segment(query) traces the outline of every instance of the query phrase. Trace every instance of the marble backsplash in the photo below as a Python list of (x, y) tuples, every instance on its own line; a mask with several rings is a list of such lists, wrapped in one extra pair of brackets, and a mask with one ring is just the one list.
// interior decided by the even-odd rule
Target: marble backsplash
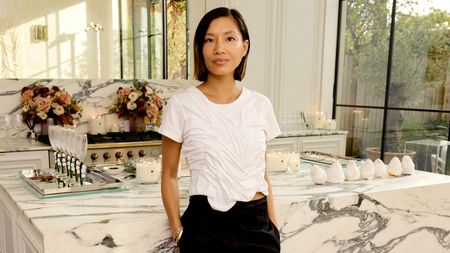
[[(22, 110), (20, 101), (21, 89), (24, 87), (39, 81), (50, 87), (56, 86), (66, 90), (71, 94), (73, 99), (77, 100), (81, 104), (83, 108), (82, 116), (79, 120), (77, 127), (81, 132), (88, 132), (88, 119), (94, 116), (104, 116), (106, 127), (109, 130), (114, 123), (118, 124), (119, 120), (115, 113), (109, 113), (109, 109), (114, 101), (116, 92), (119, 87), (127, 87), (131, 86), (131, 80), (94, 80), (48, 79), (39, 80), (37, 79), (0, 79), (0, 99), (2, 106), (0, 106), (0, 115), (11, 115), (13, 119), (16, 115), (20, 114)], [(162, 96), (167, 98), (177, 91), (192, 86), (197, 85), (199, 81), (191, 80), (146, 80), (157, 88), (162, 91)], [(24, 136), (28, 130), (24, 123), (15, 129), (22, 129), (19, 132), (14, 134), (14, 137)], [(36, 132), (40, 131), (39, 126), (36, 126)], [(8, 134), (10, 138), (12, 134)]]

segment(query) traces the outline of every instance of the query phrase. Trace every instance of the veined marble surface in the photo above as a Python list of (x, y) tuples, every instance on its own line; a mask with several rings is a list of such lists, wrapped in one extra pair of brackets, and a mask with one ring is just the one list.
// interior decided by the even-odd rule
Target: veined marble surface
[(45, 150), (49, 150), (50, 146), (33, 139), (29, 138), (7, 138), (0, 141), (0, 153), (8, 152), (23, 151), (32, 151)]
[(332, 135), (339, 135), (348, 134), (348, 131), (333, 129), (335, 130), (323, 129), (311, 129), (309, 130), (303, 130), (286, 132), (282, 132), (279, 138), (292, 137), (298, 137), (313, 136)]
[[(283, 253), (318, 252), (450, 252), (450, 181), (450, 177), (441, 175), (418, 171), (414, 176), (395, 177), (366, 181), (346, 182), (341, 184), (315, 185), (310, 181), (308, 168), (304, 168), (298, 173), (283, 173), (271, 174), (276, 209), (281, 235)], [(131, 181), (127, 182), (128, 191), (109, 193), (103, 193), (47, 199), (38, 199), (16, 176), (0, 177), (0, 190), (5, 192), (16, 203), (17, 207), (42, 234), (46, 253), (64, 252), (176, 252), (171, 241), (167, 220), (160, 196), (160, 184), (142, 185)], [(181, 177), (180, 182), (181, 208), (186, 208), (188, 196), (187, 191), (188, 177)]]
[[(108, 130), (114, 123), (118, 123), (118, 119), (115, 113), (108, 112), (115, 98), (116, 92), (119, 87), (127, 87), (131, 86), (131, 80), (96, 80), (46, 79), (41, 80), (37, 79), (2, 79), (0, 82), (0, 99), (2, 102), (2, 106), (0, 109), (0, 115), (5, 114), (16, 115), (21, 112), (20, 97), (22, 88), (39, 81), (48, 86), (57, 86), (64, 89), (70, 93), (75, 100), (79, 101), (83, 108), (82, 117), (80, 120), (79, 125), (82, 131), (88, 131), (87, 120), (93, 116), (104, 116), (106, 120), (106, 125)], [(198, 84), (198, 81), (192, 80), (146, 80), (152, 85), (162, 92), (163, 97), (169, 97), (178, 90)], [(39, 131), (39, 125), (36, 130)]]

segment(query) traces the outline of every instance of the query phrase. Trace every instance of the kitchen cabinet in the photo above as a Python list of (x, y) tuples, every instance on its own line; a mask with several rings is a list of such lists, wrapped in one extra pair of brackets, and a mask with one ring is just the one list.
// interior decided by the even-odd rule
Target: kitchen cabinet
[(35, 227), (33, 227), (29, 219), (21, 212), (16, 209), (16, 206), (1, 188), (0, 189), (0, 253), (38, 253), (43, 251), (42, 237)]
[(27, 169), (36, 169), (49, 168), (49, 154), (48, 150), (34, 150), (32, 151), (26, 151), (8, 152), (0, 153), (0, 175), (10, 174), (15, 173), (20, 170)]
[(346, 139), (346, 134), (337, 134), (333, 135), (327, 135), (307, 136), (289, 137), (285, 137), (277, 138), (268, 142), (267, 152), (293, 152), (314, 151), (323, 152), (343, 156), (345, 155)]
[(277, 138), (272, 140), (267, 143), (267, 151), (270, 152), (299, 152), (298, 147), (298, 137), (286, 137), (284, 138)]
[(302, 137), (298, 139), (298, 149), (302, 151), (315, 151), (322, 152), (339, 155), (340, 156), (345, 156), (346, 139), (346, 135), (327, 135), (325, 136), (312, 136)]

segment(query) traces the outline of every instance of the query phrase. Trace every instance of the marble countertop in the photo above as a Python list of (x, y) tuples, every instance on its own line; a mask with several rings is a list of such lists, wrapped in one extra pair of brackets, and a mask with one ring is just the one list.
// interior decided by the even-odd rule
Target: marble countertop
[[(425, 244), (427, 252), (450, 252), (450, 241), (450, 177), (418, 171), (415, 175), (395, 178), (391, 177), (367, 181), (345, 182), (341, 184), (314, 185), (309, 178), (309, 169), (304, 165), (299, 173), (271, 173), (275, 204), (282, 238), (282, 253), (311, 252), (356, 252), (363, 249), (367, 252), (413, 252), (407, 249), (416, 249), (422, 252), (419, 245)], [(124, 183), (129, 190), (111, 193), (99, 193), (48, 199), (39, 199), (27, 185), (16, 176), (1, 176), (0, 181), (0, 191), (4, 191), (42, 235), (46, 253), (63, 252), (175, 252), (170, 237), (166, 215), (162, 203), (159, 184), (140, 184), (134, 181)], [(189, 177), (185, 176), (180, 178), (181, 209), (185, 209), (188, 202), (187, 188)]]
[(296, 137), (315, 136), (334, 135), (339, 135), (348, 134), (348, 131), (342, 130), (337, 130), (317, 129), (312, 129), (310, 130), (302, 130), (286, 132), (282, 132), (280, 136), (277, 138)]
[(0, 153), (10, 152), (25, 151), (30, 151), (49, 150), (50, 146), (34, 139), (26, 138), (5, 138), (7, 139), (3, 139), (0, 143)]
[[(11, 152), (25, 151), (46, 150), (50, 149), (50, 146), (46, 144), (36, 140), (28, 138), (8, 138), (0, 143), (0, 153)], [(295, 137), (313, 136), (334, 135), (338, 135), (347, 134), (349, 131), (337, 130), (324, 130), (319, 129), (315, 130), (305, 130), (290, 132), (286, 132), (281, 134), (278, 138)], [(96, 148), (96, 146), (102, 147), (105, 144), (92, 144), (90, 148)], [(132, 143), (127, 143), (128, 146)]]

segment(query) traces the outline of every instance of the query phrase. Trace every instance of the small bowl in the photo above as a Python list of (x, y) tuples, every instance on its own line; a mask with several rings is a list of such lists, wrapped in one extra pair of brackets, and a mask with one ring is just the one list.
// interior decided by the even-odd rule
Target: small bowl
[(120, 165), (113, 165), (111, 166), (105, 166), (102, 168), (104, 172), (108, 173), (106, 174), (114, 175), (122, 173), (124, 170), (124, 166)]

